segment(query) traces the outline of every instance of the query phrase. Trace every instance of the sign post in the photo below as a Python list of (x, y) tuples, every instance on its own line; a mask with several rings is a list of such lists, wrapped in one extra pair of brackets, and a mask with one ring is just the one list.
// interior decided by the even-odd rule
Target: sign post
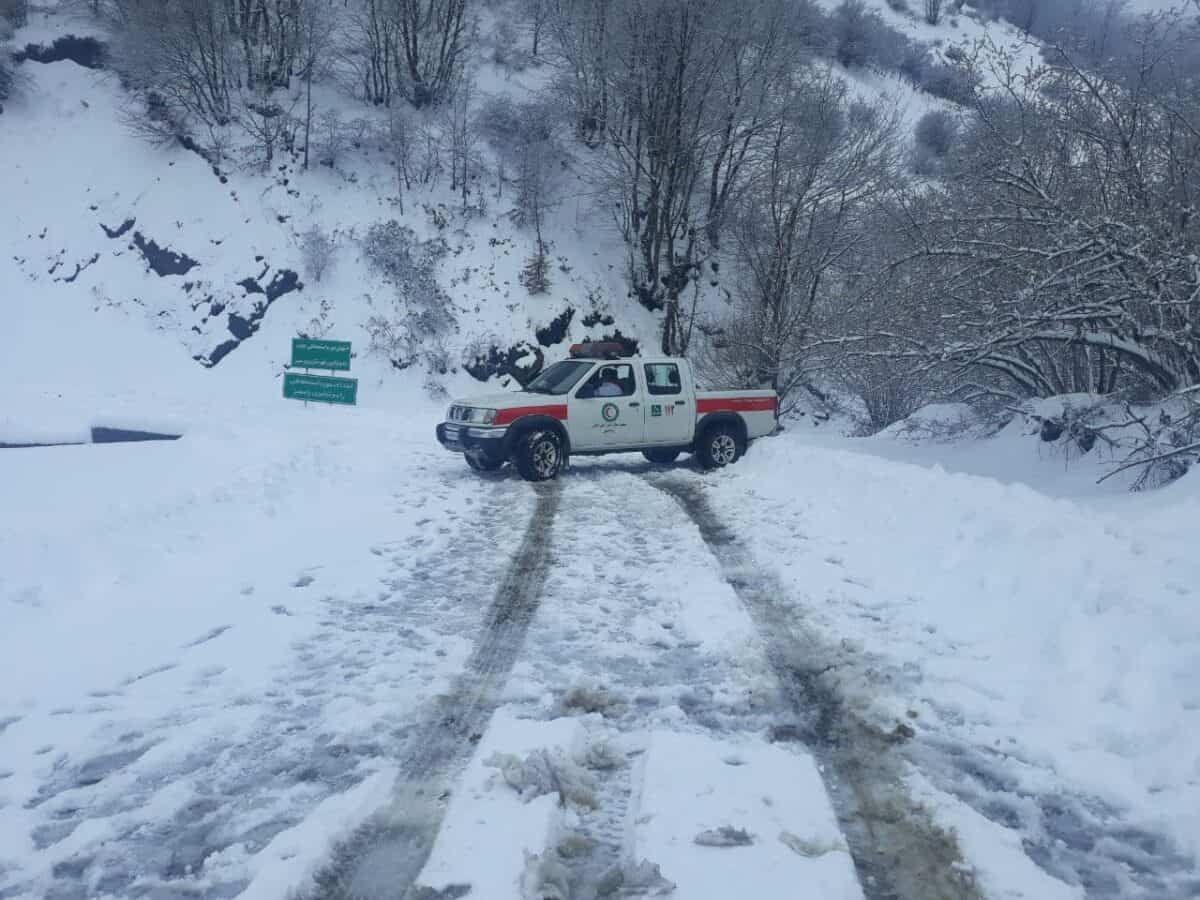
[[(288, 399), (319, 402), (341, 405), (356, 405), (358, 379), (288, 372), (284, 372), (283, 387), (283, 396)], [(331, 372), (350, 371), (351, 342), (297, 338), (293, 338), (290, 367), (309, 369), (325, 369)]]

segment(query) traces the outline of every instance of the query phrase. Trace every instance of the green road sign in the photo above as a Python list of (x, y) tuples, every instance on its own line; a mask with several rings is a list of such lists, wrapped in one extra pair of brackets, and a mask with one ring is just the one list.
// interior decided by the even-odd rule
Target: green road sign
[(348, 405), (356, 405), (357, 379), (312, 375), (290, 372), (284, 373), (283, 394), (285, 398), (309, 401)]
[(291, 366), (297, 368), (336, 370), (348, 371), (351, 367), (351, 342), (293, 338)]

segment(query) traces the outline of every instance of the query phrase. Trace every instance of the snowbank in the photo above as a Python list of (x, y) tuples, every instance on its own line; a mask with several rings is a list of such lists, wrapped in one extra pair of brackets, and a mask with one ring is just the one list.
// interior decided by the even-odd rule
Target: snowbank
[[(818, 446), (787, 436), (759, 443), (740, 465), (716, 478), (713, 489), (743, 533), (757, 533), (760, 557), (775, 562), (813, 626), (834, 645), (845, 643), (858, 661), (843, 673), (848, 686), (888, 724), (914, 713), (919, 743), (961, 745), (1011, 761), (1013, 783), (1035, 792), (1052, 785), (1093, 798), (1143, 829), (1168, 833), (1190, 854), (1200, 852), (1200, 607), (1200, 556), (1195, 551), (1194, 525), (1198, 496), (1191, 477), (1173, 489), (1168, 508), (1134, 497), (1126, 504), (1051, 499), (1025, 485), (919, 467)], [(881, 660), (883, 679), (869, 660)]]
[[(281, 400), (275, 411), (259, 410), (256, 422), (227, 419), (172, 441), (5, 451), (0, 463), (0, 841), (0, 895), (42, 898), (72, 873), (127, 897), (135, 880), (230, 897), (247, 884), (274, 897), (325, 860), (330, 844), (370, 810), (414, 711), (459, 672), (497, 571), (512, 552), (520, 531), (486, 536), (492, 560), (466, 550), (477, 533), (475, 477), (436, 445), (431, 436), (437, 410), (415, 408), (400, 416), (364, 410), (290, 407)], [(515, 522), (528, 514), (533, 499), (515, 483), (496, 487)], [(446, 573), (453, 583), (430, 581), (430, 571)]]

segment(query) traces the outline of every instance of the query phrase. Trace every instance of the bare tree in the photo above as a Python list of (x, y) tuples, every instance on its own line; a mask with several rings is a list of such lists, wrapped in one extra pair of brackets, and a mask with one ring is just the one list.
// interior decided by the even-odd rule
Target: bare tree
[(534, 251), (527, 261), (522, 274), (522, 281), (531, 293), (545, 293), (549, 286), (549, 267), (548, 244), (544, 237), (545, 216), (557, 203), (555, 196), (555, 174), (560, 152), (554, 137), (547, 108), (537, 104), (525, 106), (520, 112), (520, 140), (513, 154), (516, 193), (511, 217), (517, 225), (530, 227), (534, 234)]
[(314, 107), (312, 91), (313, 80), (324, 74), (332, 44), (335, 15), (330, 0), (299, 0), (299, 22), (297, 38), (297, 62), (299, 69), (297, 73), (305, 84), (303, 166), (307, 170), (310, 160), (310, 141), (314, 117)]
[(1110, 73), (1082, 67), (1064, 47), (1055, 49), (1053, 63), (1027, 75), (1011, 63), (993, 75), (999, 87), (983, 97), (944, 191), (913, 203), (913, 220), (921, 224), (917, 255), (939, 264), (929, 272), (945, 305), (917, 339), (928, 341), (929, 356), (956, 360), (965, 372), (986, 370), (999, 375), (1017, 396), (1048, 396), (1072, 392), (1171, 391), (1200, 382), (1200, 224), (1193, 209), (1200, 192), (1200, 102), (1185, 80), (1168, 75), (1192, 36), (1172, 17), (1140, 25), (1135, 65), (1123, 64)]
[(319, 283), (325, 275), (333, 266), (337, 249), (337, 240), (317, 224), (313, 224), (309, 229), (299, 235), (298, 240), (306, 275), (314, 281)]
[(413, 113), (408, 109), (399, 108), (392, 110), (388, 123), (388, 143), (397, 175), (397, 196), (400, 215), (404, 215), (404, 197), (412, 188), (414, 159), (418, 138), (417, 129)]
[(614, 66), (612, 47), (615, 14), (627, 0), (553, 0), (548, 26), (553, 39), (555, 58), (562, 73), (559, 87), (571, 112), (577, 136), (589, 146), (598, 146), (608, 132), (611, 79)]
[(239, 69), (235, 53), (236, 43), (230, 20), (213, 0), (176, 0), (168, 5), (140, 4), (128, 12), (128, 23), (120, 35), (122, 54), (129, 79), (147, 98), (151, 110), (181, 127), (191, 119), (213, 128), (228, 124), (234, 118), (234, 101)]
[(705, 256), (705, 222), (695, 206), (706, 170), (705, 146), (727, 46), (723, 32), (710, 26), (718, 17), (723, 0), (628, 0), (622, 11), (612, 79), (613, 110), (608, 114), (608, 143), (618, 225), (629, 249), (629, 279), (633, 293), (646, 308), (664, 311), (661, 346), (665, 353), (685, 352), (680, 325), (680, 297), (697, 274)]
[(388, 106), (398, 97), (418, 108), (439, 104), (448, 98), (460, 74), (470, 38), (467, 0), (346, 0), (353, 5), (347, 19), (342, 57), (353, 76), (356, 89), (367, 102)]
[(846, 84), (832, 75), (810, 75), (794, 94), (787, 110), (774, 129), (767, 159), (739, 208), (735, 232), (743, 281), (733, 319), (727, 326), (721, 354), (730, 373), (744, 383), (772, 386), (788, 403), (810, 373), (806, 369), (812, 341), (822, 322), (835, 318), (851, 291), (856, 257), (867, 238), (866, 215), (876, 197), (889, 189), (896, 175), (896, 117), (881, 106), (868, 107), (848, 101)]
[(464, 210), (468, 209), (470, 184), (480, 160), (478, 149), (478, 131), (474, 105), (475, 89), (473, 74), (468, 71), (461, 71), (454, 87), (453, 94), (444, 111), (444, 130), (448, 139), (451, 168), (451, 191), (460, 191)]
[(938, 174), (942, 169), (954, 145), (958, 135), (958, 124), (955, 117), (944, 110), (932, 110), (922, 116), (915, 129), (914, 168), (917, 174), (925, 176)]
[(557, 0), (522, 0), (521, 8), (523, 16), (529, 25), (531, 36), (531, 54), (535, 59), (538, 57), (542, 38), (548, 27)]
[[(247, 92), (240, 98), (237, 120), (243, 129), (262, 149), (262, 166), (264, 170), (271, 166), (279, 149), (293, 149), (297, 122), (294, 111), (298, 101), (288, 100), (287, 96), (278, 92), (261, 89), (253, 93)], [(281, 98), (288, 104), (280, 103)]]
[(390, 12), (390, 0), (353, 0), (342, 35), (341, 59), (352, 76), (354, 89), (363, 100), (372, 104), (390, 106), (397, 89), (397, 73), (394, 51), (398, 37), (395, 19)]
[(719, 248), (727, 213), (748, 171), (759, 163), (763, 142), (777, 121), (782, 109), (780, 98), (785, 96), (806, 45), (808, 26), (804, 4), (786, 0), (762, 0), (749, 4), (723, 4), (723, 17), (718, 26), (725, 33), (724, 57), (718, 70), (712, 119), (717, 123), (707, 138), (707, 202), (705, 236), (712, 249)]
[(1159, 486), (1181, 477), (1200, 459), (1200, 388), (1194, 386), (1178, 392), (1152, 407), (1139, 409), (1128, 403), (1124, 405), (1125, 419), (1106, 427), (1116, 427), (1124, 432), (1114, 443), (1124, 454), (1124, 458), (1107, 474), (1101, 478), (1101, 482), (1130, 469), (1138, 469), (1138, 475), (1132, 485), (1133, 490)]
[(925, 21), (931, 25), (936, 25), (940, 23), (942, 14), (943, 0), (924, 0)]
[(467, 0), (393, 0), (396, 26), (394, 53), (402, 75), (399, 81), (400, 92), (414, 106), (419, 108), (441, 102), (451, 93), (458, 78), (467, 46)]
[(822, 16), (812, 4), (794, 0), (555, 0), (550, 22), (555, 59), (563, 76), (558, 83), (573, 117), (576, 133), (585, 144), (604, 150), (593, 171), (604, 207), (613, 211), (628, 249), (628, 276), (631, 292), (645, 307), (663, 313), (661, 345), (666, 352), (685, 352), (691, 330), (680, 326), (684, 316), (682, 298), (689, 286), (696, 286), (706, 262), (720, 248), (729, 210), (749, 173), (758, 166), (794, 72), (812, 45)]

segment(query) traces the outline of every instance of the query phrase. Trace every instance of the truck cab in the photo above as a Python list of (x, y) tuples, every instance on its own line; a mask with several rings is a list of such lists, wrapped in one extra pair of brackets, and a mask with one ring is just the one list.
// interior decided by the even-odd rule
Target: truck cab
[(653, 462), (666, 465), (685, 452), (693, 452), (707, 468), (729, 465), (743, 454), (750, 441), (776, 430), (778, 402), (774, 391), (698, 391), (689, 361), (676, 357), (631, 357), (622, 355), (619, 344), (580, 344), (572, 347), (570, 358), (550, 365), (521, 391), (455, 400), (436, 435), (446, 449), (463, 454), (471, 467), (486, 472), (511, 461), (527, 480), (554, 478), (572, 455), (640, 452)]

